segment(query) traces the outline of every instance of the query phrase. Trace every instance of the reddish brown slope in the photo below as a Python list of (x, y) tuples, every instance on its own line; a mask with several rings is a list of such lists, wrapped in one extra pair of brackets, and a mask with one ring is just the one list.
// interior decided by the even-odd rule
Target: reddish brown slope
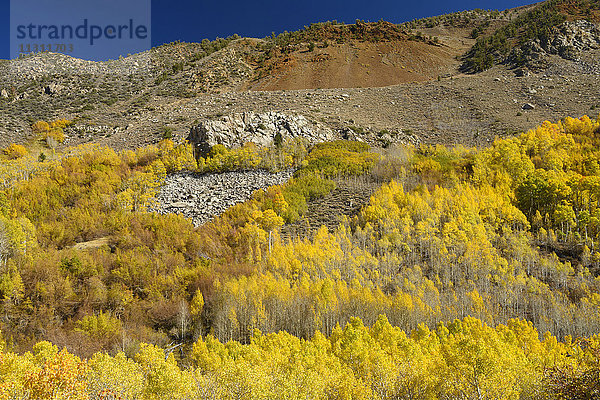
[(348, 43), (330, 45), (326, 48), (317, 48), (311, 52), (307, 50), (297, 51), (287, 56), (274, 60), (269, 74), (251, 83), (248, 88), (252, 90), (287, 90), (317, 88), (378, 87), (408, 82), (424, 81), (455, 72), (457, 65), (456, 57), (461, 51), (443, 44), (437, 45), (408, 40), (375, 43), (353, 41)]
[(382, 87), (401, 83), (426, 81), (457, 72), (459, 63), (458, 58), (475, 43), (469, 36), (471, 28), (437, 25), (434, 30), (417, 26), (413, 27), (401, 26), (382, 21), (371, 23), (359, 22), (349, 25), (331, 23), (319, 23), (294, 33), (284, 33), (270, 42), (265, 42), (264, 56), (256, 58), (254, 79), (241, 89), (260, 90), (279, 90), (325, 88)]

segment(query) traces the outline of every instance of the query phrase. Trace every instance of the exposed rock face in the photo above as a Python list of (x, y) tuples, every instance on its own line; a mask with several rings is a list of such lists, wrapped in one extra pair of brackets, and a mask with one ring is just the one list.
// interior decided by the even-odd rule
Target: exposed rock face
[[(584, 20), (580, 20), (572, 22), (565, 22), (555, 29), (547, 40), (532, 40), (513, 50), (508, 61), (519, 64), (523, 64), (532, 69), (536, 70), (546, 68), (548, 63), (547, 58), (548, 55), (557, 55), (565, 59), (577, 62), (581, 60), (581, 53), (590, 50), (600, 49), (600, 25), (595, 24)], [(594, 70), (588, 72), (595, 73), (600, 73)]]
[(200, 152), (204, 152), (217, 144), (221, 144), (227, 147), (240, 147), (245, 143), (253, 143), (263, 146), (268, 146), (273, 144), (279, 133), (282, 140), (300, 137), (311, 143), (333, 140), (337, 136), (331, 129), (309, 121), (303, 116), (288, 115), (276, 112), (258, 113), (245, 113), (227, 115), (217, 120), (209, 120), (201, 123), (190, 130), (189, 141), (194, 144)]
[(46, 95), (53, 95), (58, 93), (65, 87), (61, 85), (56, 83), (51, 83), (51, 84), (44, 86), (42, 90), (42, 93)]
[(584, 20), (580, 20), (573, 22), (564, 22), (558, 29), (558, 31), (547, 47), (547, 51), (553, 54), (557, 54), (561, 55), (566, 51), (568, 54), (573, 49), (577, 51), (586, 51), (592, 49), (596, 49), (600, 48), (600, 26)]
[(195, 226), (201, 225), (222, 213), (230, 207), (238, 203), (248, 200), (254, 191), (275, 185), (284, 183), (291, 178), (293, 171), (289, 170), (276, 173), (272, 173), (262, 170), (254, 171), (228, 172), (225, 173), (197, 175), (188, 172), (180, 173), (168, 176), (156, 198), (157, 204), (149, 209), (162, 214), (171, 213), (178, 213), (192, 219)]

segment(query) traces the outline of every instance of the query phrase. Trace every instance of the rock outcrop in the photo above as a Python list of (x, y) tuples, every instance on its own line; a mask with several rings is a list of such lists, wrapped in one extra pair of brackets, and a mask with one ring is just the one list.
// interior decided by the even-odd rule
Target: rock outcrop
[(230, 207), (238, 203), (248, 200), (254, 191), (274, 185), (285, 183), (293, 174), (292, 170), (273, 173), (263, 170), (256, 170), (252, 171), (245, 171), (198, 175), (187, 172), (169, 175), (156, 197), (156, 204), (149, 209), (162, 214), (171, 213), (182, 214), (186, 217), (192, 219), (195, 226), (201, 225), (222, 213)]
[(546, 51), (552, 54), (558, 54), (567, 58), (573, 57), (578, 58), (574, 52), (586, 51), (592, 49), (600, 49), (600, 25), (583, 20), (573, 22), (566, 22), (559, 26), (556, 33), (549, 43), (546, 47)]
[(600, 25), (583, 20), (571, 22), (565, 22), (553, 30), (546, 41), (538, 39), (532, 40), (513, 50), (509, 57), (509, 62), (520, 65), (524, 65), (534, 70), (543, 69), (547, 67), (547, 55), (557, 55), (564, 59), (576, 62), (580, 61), (582, 52), (593, 50), (600, 49)]
[(279, 137), (283, 140), (298, 138), (305, 138), (310, 144), (334, 139), (336, 135), (332, 130), (317, 123), (309, 121), (304, 117), (284, 114), (276, 112), (258, 113), (245, 112), (229, 115), (216, 120), (207, 120), (191, 128), (188, 139), (202, 154), (213, 146), (219, 144), (229, 147), (240, 147), (245, 143), (253, 143), (263, 146), (272, 145)]

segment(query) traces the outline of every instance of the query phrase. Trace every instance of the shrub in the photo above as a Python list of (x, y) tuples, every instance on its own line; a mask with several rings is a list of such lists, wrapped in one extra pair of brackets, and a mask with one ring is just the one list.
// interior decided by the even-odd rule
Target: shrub
[(54, 127), (50, 129), (50, 130), (46, 135), (46, 139), (51, 138), (58, 142), (59, 143), (63, 143), (65, 139), (65, 136), (62, 128), (58, 127)]
[(24, 146), (16, 144), (12, 143), (14, 144), (9, 145), (5, 150), (4, 148), (4, 152), (8, 157), (10, 159), (15, 159), (23, 157), (27, 155), (28, 153), (27, 149)]
[(45, 121), (40, 121), (35, 122), (32, 126), (32, 129), (34, 133), (38, 134), (42, 134), (48, 132), (50, 129), (50, 124), (49, 124)]
[(32, 129), (35, 134), (39, 135), (42, 140), (46, 140), (51, 147), (53, 147), (52, 144), (64, 142), (65, 138), (63, 129), (73, 124), (73, 122), (69, 120), (65, 119), (59, 119), (49, 123), (41, 120), (36, 122), (32, 125)]
[(173, 128), (166, 126), (161, 129), (161, 137), (164, 139), (172, 139), (174, 135), (173, 134)]

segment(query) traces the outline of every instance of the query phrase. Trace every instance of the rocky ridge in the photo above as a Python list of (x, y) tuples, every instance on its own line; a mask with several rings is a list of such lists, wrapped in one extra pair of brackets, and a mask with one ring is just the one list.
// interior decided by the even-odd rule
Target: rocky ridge
[(127, 76), (134, 74), (146, 74), (150, 73), (154, 63), (149, 52), (144, 52), (119, 60), (113, 60), (102, 62), (97, 62), (74, 58), (70, 56), (58, 53), (40, 53), (13, 60), (0, 70), (4, 79), (9, 82), (13, 80), (31, 80), (42, 79), (48, 76), (81, 75), (94, 75)]
[(195, 226), (199, 226), (207, 222), (214, 217), (219, 215), (232, 206), (250, 199), (251, 195), (257, 190), (284, 183), (292, 177), (294, 170), (289, 170), (273, 173), (263, 170), (253, 170), (198, 175), (188, 172), (182, 172), (168, 176), (156, 197), (156, 200), (149, 210), (162, 214), (173, 213), (180, 214), (191, 219)]

